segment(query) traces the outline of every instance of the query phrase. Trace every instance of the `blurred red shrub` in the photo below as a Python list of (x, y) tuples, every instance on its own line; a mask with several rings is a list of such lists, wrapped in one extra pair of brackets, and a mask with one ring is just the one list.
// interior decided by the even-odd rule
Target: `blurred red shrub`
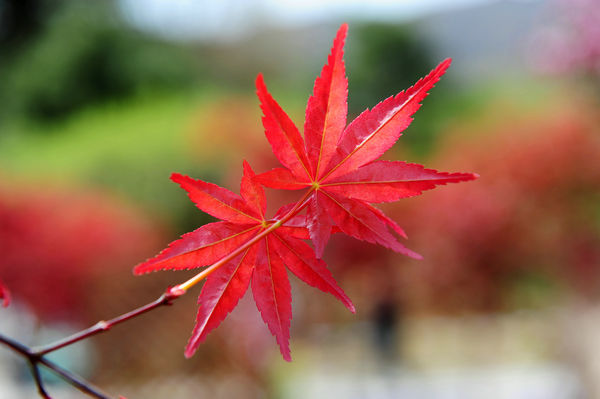
[(365, 301), (380, 297), (382, 292), (414, 311), (454, 312), (468, 310), (498, 310), (527, 304), (517, 291), (532, 284), (549, 293), (568, 287), (584, 295), (600, 295), (600, 122), (592, 108), (574, 100), (572, 104), (546, 109), (535, 116), (512, 110), (493, 110), (493, 120), (473, 127), (461, 126), (447, 134), (448, 140), (439, 146), (443, 151), (427, 163), (434, 165), (439, 164), (453, 170), (474, 170), (482, 176), (477, 182), (457, 188), (450, 185), (422, 196), (419, 201), (406, 200), (404, 206), (393, 211), (393, 217), (411, 234), (405, 245), (424, 255), (424, 261), (409, 261), (377, 249), (339, 238), (331, 254), (338, 258), (329, 263), (344, 267), (344, 285), (356, 286)]
[(2, 299), (2, 306), (7, 307), (10, 303), (11, 298), (10, 297), (10, 291), (5, 287), (1, 281), (0, 282), (0, 299)]
[(54, 318), (73, 320), (80, 320), (93, 297), (96, 277), (125, 271), (129, 274), (130, 267), (153, 252), (163, 239), (154, 226), (143, 218), (139, 211), (104, 193), (58, 189), (41, 185), (17, 186), (0, 184), (0, 277), (12, 293), (16, 301), (23, 300), (43, 319)]
[(471, 134), (451, 134), (447, 137), (458, 137), (441, 146), (445, 153), (438, 155), (442, 164), (477, 171), (482, 176), (478, 182), (456, 190), (450, 187), (427, 196), (404, 213), (408, 224), (418, 224), (413, 238), (418, 245), (431, 247), (422, 264), (409, 267), (405, 287), (417, 302), (450, 309), (494, 309), (505, 305), (507, 290), (525, 276), (533, 274), (548, 276), (561, 286), (568, 285), (585, 294), (600, 294), (600, 134), (600, 126), (593, 109), (582, 104), (547, 109), (538, 116), (513, 117), (492, 127), (487, 135), (477, 139)]

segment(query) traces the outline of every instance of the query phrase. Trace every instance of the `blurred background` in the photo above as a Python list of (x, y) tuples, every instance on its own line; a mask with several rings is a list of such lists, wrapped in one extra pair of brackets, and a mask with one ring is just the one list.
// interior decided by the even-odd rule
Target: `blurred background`
[[(0, 312), (0, 331), (32, 345), (46, 343), (155, 299), (167, 285), (183, 282), (191, 273), (169, 272), (133, 277), (130, 269), (182, 234), (210, 221), (169, 178), (171, 171), (187, 174), (237, 190), (243, 158), (261, 172), (276, 165), (263, 133), (253, 82), (261, 71), (276, 99), (301, 127), (306, 102), (341, 21), (350, 23), (346, 49), (350, 116), (410, 86), (447, 56), (455, 60), (388, 158), (418, 162), (440, 170), (477, 172), (482, 177), (474, 182), (444, 187), (384, 208), (410, 235), (405, 244), (426, 258), (417, 262), (384, 249), (334, 236), (324, 258), (359, 311), (352, 316), (335, 300), (293, 279), (292, 364), (285, 363), (248, 295), (191, 359), (185, 361), (182, 350), (195, 323), (197, 288), (169, 308), (160, 309), (107, 333), (55, 353), (53, 357), (66, 367), (80, 373), (109, 392), (133, 398), (544, 398), (600, 398), (600, 3), (595, 0), (416, 0), (388, 1), (162, 0), (69, 1), (63, 0), (0, 0), (0, 278), (12, 292), (13, 304)], [(31, 398), (36, 392), (25, 363), (0, 347), (0, 399)], [(83, 395), (47, 375), (52, 397), (79, 398)]]

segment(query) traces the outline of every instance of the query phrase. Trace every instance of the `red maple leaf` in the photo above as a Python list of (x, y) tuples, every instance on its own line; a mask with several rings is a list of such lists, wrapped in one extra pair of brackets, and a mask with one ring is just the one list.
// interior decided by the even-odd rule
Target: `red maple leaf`
[(448, 173), (427, 169), (420, 165), (396, 161), (376, 161), (380, 156), (393, 145), (412, 121), (412, 115), (417, 111), (428, 92), (445, 72), (452, 60), (447, 59), (412, 87), (379, 103), (371, 110), (366, 110), (346, 127), (347, 103), (347, 81), (343, 57), (343, 47), (348, 27), (344, 23), (337, 33), (328, 62), (315, 82), (313, 94), (308, 100), (304, 128), (304, 141), (295, 125), (268, 92), (261, 75), (256, 80), (257, 92), (263, 112), (263, 126), (274, 153), (285, 168), (277, 168), (256, 177), (266, 187), (282, 189), (310, 189), (307, 211), (307, 226), (318, 257), (322, 254), (334, 226), (342, 232), (360, 240), (378, 244), (414, 258), (422, 257), (403, 246), (391, 232), (389, 228), (405, 238), (402, 228), (369, 203), (390, 202), (417, 195), (438, 185), (475, 179), (477, 175), (469, 173)]
[[(254, 299), (264, 321), (278, 342), (283, 357), (290, 361), (289, 334), (291, 315), (291, 290), (285, 267), (306, 283), (335, 296), (354, 313), (354, 306), (336, 282), (322, 260), (317, 259), (312, 248), (301, 239), (308, 239), (306, 228), (298, 225), (303, 223), (303, 217), (283, 219), (301, 207), (299, 203), (288, 205), (279, 210), (273, 219), (265, 219), (266, 199), (263, 187), (254, 180), (254, 173), (248, 164), (244, 162), (244, 172), (241, 183), (240, 196), (222, 187), (175, 173), (170, 178), (187, 191), (190, 198), (198, 208), (223, 221), (208, 224), (183, 236), (155, 257), (137, 266), (133, 271), (138, 274), (159, 270), (194, 268), (214, 264), (246, 243), (245, 248), (234, 258), (218, 268), (207, 278), (199, 297), (200, 306), (195, 327), (185, 352), (188, 357), (192, 355), (210, 331), (217, 327), (235, 307), (251, 283)], [(271, 227), (271, 233), (260, 235)], [(277, 230), (272, 229), (277, 224)]]
[[(194, 331), (186, 349), (186, 356), (191, 356), (210, 331), (218, 326), (233, 309), (251, 284), (254, 298), (263, 319), (276, 339), (284, 358), (290, 361), (289, 332), (291, 313), (291, 295), (286, 267), (303, 281), (333, 295), (354, 312), (353, 305), (335, 281), (320, 257), (332, 232), (340, 231), (358, 239), (378, 244), (416, 258), (421, 256), (404, 247), (392, 232), (405, 237), (404, 230), (371, 203), (388, 202), (416, 195), (437, 185), (474, 179), (476, 175), (468, 173), (446, 173), (403, 162), (375, 161), (394, 143), (409, 124), (420, 103), (450, 64), (450, 60), (445, 61), (411, 88), (385, 100), (370, 110), (366, 110), (346, 128), (347, 100), (347, 85), (342, 50), (347, 28), (343, 24), (334, 42), (332, 51), (308, 101), (303, 138), (292, 121), (268, 93), (261, 75), (257, 78), (257, 91), (264, 115), (263, 119), (266, 135), (276, 156), (285, 167), (256, 176), (246, 162), (239, 196), (220, 186), (176, 174), (171, 178), (188, 192), (190, 199), (202, 210), (221, 220), (204, 226), (183, 236), (158, 255), (134, 268), (137, 274), (159, 270), (193, 268), (212, 265), (177, 288), (183, 291), (207, 277), (199, 298), (200, 307)], [(260, 183), (273, 188), (288, 189), (308, 188), (301, 200), (281, 208), (272, 219), (265, 219), (266, 199)], [(305, 239), (312, 239), (315, 250), (306, 243)], [(298, 215), (306, 207), (306, 215)]]

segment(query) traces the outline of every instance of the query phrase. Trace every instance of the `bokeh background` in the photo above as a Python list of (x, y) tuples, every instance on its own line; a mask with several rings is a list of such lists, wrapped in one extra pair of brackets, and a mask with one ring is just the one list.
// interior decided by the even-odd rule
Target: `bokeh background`
[[(53, 358), (112, 393), (134, 398), (526, 398), (561, 399), (600, 398), (600, 4), (595, 0), (477, 0), (385, 1), (163, 0), (133, 1), (0, 0), (0, 278), (12, 292), (14, 302), (0, 313), (0, 331), (31, 344), (42, 344), (155, 299), (167, 286), (187, 280), (191, 273), (170, 272), (134, 277), (130, 270), (181, 234), (209, 221), (167, 177), (175, 170), (237, 190), (243, 158), (261, 172), (275, 165), (262, 129), (253, 81), (260, 71), (277, 99), (300, 126), (306, 101), (340, 22), (350, 23), (346, 54), (351, 116), (410, 85), (448, 56), (455, 62), (388, 157), (416, 162), (442, 170), (478, 172), (479, 181), (444, 187), (384, 208), (409, 232), (406, 245), (426, 258), (418, 262), (374, 246), (334, 236), (324, 257), (359, 311), (352, 316), (335, 300), (293, 280), (292, 363), (285, 363), (248, 295), (189, 361), (182, 357), (196, 314), (196, 288), (170, 308), (160, 309), (99, 336), (55, 353)], [(29, 398), (36, 394), (25, 363), (0, 347), (0, 399)], [(81, 394), (47, 374), (50, 393), (59, 398), (80, 398)]]

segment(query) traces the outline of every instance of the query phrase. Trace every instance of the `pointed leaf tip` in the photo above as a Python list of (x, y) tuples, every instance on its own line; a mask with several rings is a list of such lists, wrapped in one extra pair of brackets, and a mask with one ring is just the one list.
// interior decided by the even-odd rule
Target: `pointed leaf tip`
[(209, 332), (216, 328), (236, 306), (247, 290), (253, 271), (257, 253), (257, 246), (248, 249), (233, 261), (226, 264), (209, 276), (203, 286), (198, 300), (199, 308), (194, 329), (185, 350), (185, 357), (191, 357), (205, 339)]
[(274, 154), (283, 165), (299, 180), (310, 180), (310, 168), (302, 136), (295, 124), (269, 93), (260, 73), (256, 80), (256, 93), (260, 103), (260, 107), (263, 112), (262, 122), (265, 130), (265, 135), (271, 146)]
[(259, 89), (266, 90), (265, 84), (264, 82), (264, 78), (262, 73), (258, 73), (256, 78), (255, 81), (255, 85), (258, 91)]
[(175, 172), (171, 174), (170, 179), (171, 180), (174, 182), (178, 183), (184, 179), (185, 179), (186, 176), (183, 175)]
[(353, 313), (355, 313), (355, 308), (351, 301), (337, 283), (328, 269), (324, 261), (317, 258), (313, 249), (307, 244), (301, 240), (290, 237), (284, 237), (277, 233), (273, 233), (276, 239), (272, 240), (273, 247), (282, 259), (289, 270), (300, 279), (309, 285), (315, 287), (324, 292), (331, 294), (339, 300)]
[(250, 164), (244, 159), (242, 164), (243, 170), (243, 176), (252, 179), (255, 177), (255, 173)]
[(452, 61), (448, 58), (435, 67), (428, 75), (420, 79), (410, 88), (384, 100), (371, 109), (365, 110), (347, 126), (337, 142), (336, 151), (330, 160), (323, 178), (332, 178), (352, 171), (375, 160), (385, 153), (398, 139), (413, 120), (413, 115), (421, 106), (422, 101), (427, 97), (429, 92), (444, 74)]
[(441, 62), (434, 70), (437, 71), (438, 78), (444, 75), (452, 63), (452, 59), (451, 58), (447, 58)]
[(0, 298), (2, 301), (2, 306), (4, 307), (8, 307), (11, 301), (11, 297), (10, 292), (0, 281)]
[(305, 146), (312, 171), (312, 177), (317, 178), (321, 176), (329, 161), (335, 154), (338, 141), (346, 125), (348, 85), (343, 57), (345, 40), (347, 31), (347, 25), (343, 24), (338, 31), (333, 43), (326, 63), (323, 67), (320, 74), (315, 81), (312, 94), (309, 99), (306, 108), (304, 130)]
[(291, 361), (289, 345), (290, 331), (289, 333), (292, 314), (291, 300), (291, 287), (288, 278), (285, 266), (283, 261), (273, 249), (274, 241), (273, 237), (268, 237), (263, 246), (264, 252), (257, 262), (252, 277), (252, 291), (255, 302), (263, 320), (271, 333), (275, 337), (280, 349), (280, 351), (285, 360)]
[(267, 202), (264, 190), (260, 183), (255, 179), (256, 175), (248, 162), (244, 159), (243, 164), (243, 173), (240, 190), (240, 194), (248, 207), (263, 218), (267, 208)]
[(255, 226), (241, 226), (225, 222), (217, 222), (207, 224), (191, 232), (185, 234), (179, 239), (173, 242), (156, 256), (134, 267), (133, 273), (137, 275), (162, 270), (187, 270), (212, 264), (233, 251), (254, 235), (259, 227)]
[(347, 35), (348, 28), (348, 24), (346, 23), (342, 23), (339, 28), (336, 35), (336, 40), (337, 38), (341, 38), (345, 39), (345, 38)]
[(187, 192), (190, 199), (201, 210), (217, 218), (237, 224), (251, 224), (261, 220), (261, 216), (257, 213), (238, 195), (225, 188), (219, 186), (215, 184), (206, 182), (199, 179), (194, 179), (187, 176), (174, 173), (170, 178), (177, 183)]

